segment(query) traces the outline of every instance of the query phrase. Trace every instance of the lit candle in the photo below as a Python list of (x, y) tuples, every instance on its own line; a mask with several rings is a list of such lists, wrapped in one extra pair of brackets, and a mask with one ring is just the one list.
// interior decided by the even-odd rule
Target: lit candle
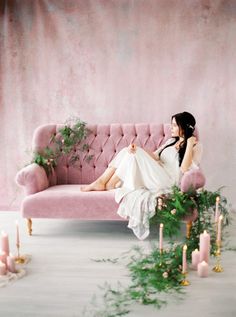
[(7, 271), (6, 268), (6, 264), (1, 261), (0, 262), (0, 275), (6, 275)]
[(161, 210), (162, 209), (162, 205), (163, 203), (162, 198), (158, 198), (158, 209)]
[(20, 244), (19, 231), (19, 228), (18, 221), (14, 222), (16, 223), (16, 244), (19, 248)]
[(187, 245), (184, 245), (183, 247), (182, 262), (182, 272), (184, 275), (187, 271), (187, 256), (186, 258)]
[(217, 236), (217, 242), (220, 243), (221, 241), (221, 226), (223, 218), (223, 217), (224, 216), (220, 215), (218, 221)]
[(197, 270), (198, 265), (200, 261), (200, 253), (198, 249), (194, 249), (196, 250), (192, 251), (192, 268), (195, 270)]
[(7, 258), (7, 268), (9, 272), (16, 273), (15, 262), (14, 257), (10, 254)]
[(199, 263), (198, 266), (198, 276), (201, 277), (207, 277), (209, 272), (209, 266), (207, 262), (203, 261)]
[(4, 263), (5, 265), (6, 263), (6, 258), (7, 256), (5, 251), (0, 250), (0, 261)]
[(161, 252), (163, 249), (163, 225), (161, 222), (159, 229), (159, 248)]
[(9, 254), (9, 243), (8, 236), (3, 230), (2, 233), (2, 251), (4, 251), (8, 257)]
[(204, 261), (208, 263), (209, 262), (210, 248), (210, 235), (206, 232), (208, 231), (204, 230), (204, 233), (200, 234), (200, 262)]
[(220, 197), (218, 197), (220, 196), (216, 197), (216, 201), (215, 214), (215, 223), (219, 222), (218, 221), (219, 215), (220, 215), (219, 208)]

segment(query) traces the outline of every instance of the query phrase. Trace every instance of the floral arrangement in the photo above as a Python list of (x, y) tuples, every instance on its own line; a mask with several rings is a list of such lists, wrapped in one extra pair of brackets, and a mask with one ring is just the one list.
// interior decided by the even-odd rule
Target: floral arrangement
[[(219, 205), (220, 211), (223, 216), (222, 233), (230, 222), (229, 209), (226, 198), (220, 194), (220, 189), (214, 192), (203, 189), (198, 191), (189, 190), (183, 194), (178, 187), (174, 186), (169, 194), (161, 197), (158, 202), (156, 215), (150, 220), (152, 225), (163, 224), (165, 236), (171, 239), (174, 235), (179, 234), (184, 217), (188, 215), (195, 207), (198, 212), (198, 218), (193, 223), (190, 236), (185, 238), (183, 242), (177, 244), (170, 241), (167, 249), (159, 250), (156, 246), (152, 246), (151, 251), (147, 252), (137, 246), (127, 252), (123, 258), (128, 260), (127, 266), (131, 280), (130, 285), (125, 287), (118, 283), (117, 288), (112, 287), (107, 283), (101, 288), (103, 291), (103, 303), (97, 303), (95, 298), (92, 303), (92, 309), (86, 308), (83, 313), (83, 316), (98, 317), (110, 317), (127, 315), (130, 311), (131, 304), (136, 303), (153, 306), (159, 308), (166, 302), (162, 295), (166, 293), (177, 294), (181, 294), (184, 290), (182, 282), (183, 281), (182, 264), (182, 255), (183, 245), (186, 244), (187, 248), (187, 261), (190, 261), (192, 251), (199, 247), (199, 238), (201, 233), (205, 230), (210, 233), (211, 241), (211, 255), (216, 255), (216, 231), (214, 218), (216, 202), (217, 197), (219, 197)], [(94, 260), (97, 262), (107, 262), (115, 264), (119, 262), (119, 258), (111, 259)]]
[(58, 161), (61, 156), (66, 155), (69, 157), (68, 165), (71, 165), (80, 160), (80, 156), (81, 152), (86, 152), (85, 156), (85, 160), (90, 161), (92, 158), (92, 156), (87, 154), (89, 146), (85, 141), (86, 137), (90, 132), (86, 127), (86, 123), (77, 118), (72, 118), (67, 120), (64, 127), (60, 129), (58, 134), (53, 134), (50, 139), (50, 145), (46, 147), (46, 148), (39, 152), (35, 152), (33, 158), (32, 163), (36, 163), (44, 168), (48, 176), (52, 172), (53, 168), (57, 166)]

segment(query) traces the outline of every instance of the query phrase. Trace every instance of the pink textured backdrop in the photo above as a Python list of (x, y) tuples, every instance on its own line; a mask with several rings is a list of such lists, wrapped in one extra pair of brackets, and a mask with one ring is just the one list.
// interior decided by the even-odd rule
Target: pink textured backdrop
[(196, 117), (205, 152), (202, 165), (207, 177), (207, 188), (215, 189), (222, 185), (227, 186), (225, 192), (232, 202), (235, 203), (233, 186), (236, 182), (236, 124), (236, 92), (235, 88), (236, 76), (236, 0), (109, 0), (105, 1), (89, 0), (16, 0), (6, 1), (0, 0), (0, 182), (0, 209), (12, 209), (17, 208), (22, 197), (22, 191), (14, 184), (15, 173), (31, 159), (29, 153), (34, 129), (41, 124), (52, 122), (63, 122), (72, 115), (77, 116), (89, 123), (132, 122), (168, 122), (171, 114), (185, 110), (192, 112)]

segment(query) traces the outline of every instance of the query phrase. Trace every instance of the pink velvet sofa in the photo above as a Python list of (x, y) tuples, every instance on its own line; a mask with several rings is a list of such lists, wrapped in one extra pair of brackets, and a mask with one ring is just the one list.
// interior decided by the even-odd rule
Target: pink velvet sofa
[[(91, 161), (87, 162), (83, 159), (74, 165), (68, 165), (68, 157), (63, 157), (58, 164), (51, 175), (48, 177), (43, 168), (34, 163), (27, 166), (22, 169), (17, 173), (16, 178), (17, 184), (24, 187), (26, 195), (21, 204), (21, 212), (23, 217), (27, 219), (28, 225), (28, 231), (31, 236), (32, 232), (32, 218), (73, 218), (87, 220), (122, 220), (116, 213), (118, 206), (114, 198), (114, 191), (84, 192), (80, 192), (80, 185), (89, 183), (96, 179), (107, 167), (109, 163), (119, 150), (127, 146), (132, 142), (142, 147), (153, 151), (170, 137), (170, 124), (108, 124), (106, 125), (88, 125), (87, 127), (91, 132), (86, 140), (90, 147), (88, 151), (93, 157)], [(49, 124), (38, 127), (34, 133), (32, 146), (34, 151), (40, 151), (50, 144), (49, 142), (52, 135), (56, 136), (62, 125), (53, 124)], [(181, 181), (181, 187), (184, 192), (191, 185), (197, 188), (202, 187), (206, 181), (201, 171), (192, 171), (186, 172)]]

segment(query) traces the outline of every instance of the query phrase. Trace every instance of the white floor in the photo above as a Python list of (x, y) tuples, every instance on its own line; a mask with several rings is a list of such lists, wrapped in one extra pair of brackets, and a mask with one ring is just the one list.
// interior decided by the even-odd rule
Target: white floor
[[(124, 285), (129, 283), (128, 272), (123, 264), (97, 263), (91, 259), (115, 258), (119, 257), (133, 246), (137, 245), (149, 248), (150, 242), (157, 241), (156, 236), (157, 232), (153, 231), (149, 239), (143, 242), (138, 241), (127, 227), (125, 222), (82, 222), (74, 220), (33, 219), (33, 236), (27, 236), (25, 221), (15, 212), (0, 212), (0, 229), (9, 232), (11, 252), (16, 253), (15, 240), (15, 220), (18, 219), (20, 224), (20, 237), (22, 244), (22, 253), (32, 255), (32, 260), (27, 266), (27, 276), (0, 289), (0, 317), (14, 316), (18, 317), (37, 316), (73, 317), (82, 316), (83, 307), (89, 304), (93, 294), (102, 295), (97, 285), (103, 285), (105, 281), (115, 286), (118, 280)], [(236, 253), (235, 223), (230, 226), (229, 246), (234, 247), (235, 251), (224, 251), (222, 255), (223, 273), (217, 273), (211, 272), (209, 277), (205, 279), (198, 278), (195, 271), (190, 271), (189, 278), (191, 283), (182, 299), (169, 295), (168, 304), (160, 310), (136, 304), (128, 316), (133, 317), (149, 316), (176, 317), (198, 316), (205, 317), (236, 317)]]

